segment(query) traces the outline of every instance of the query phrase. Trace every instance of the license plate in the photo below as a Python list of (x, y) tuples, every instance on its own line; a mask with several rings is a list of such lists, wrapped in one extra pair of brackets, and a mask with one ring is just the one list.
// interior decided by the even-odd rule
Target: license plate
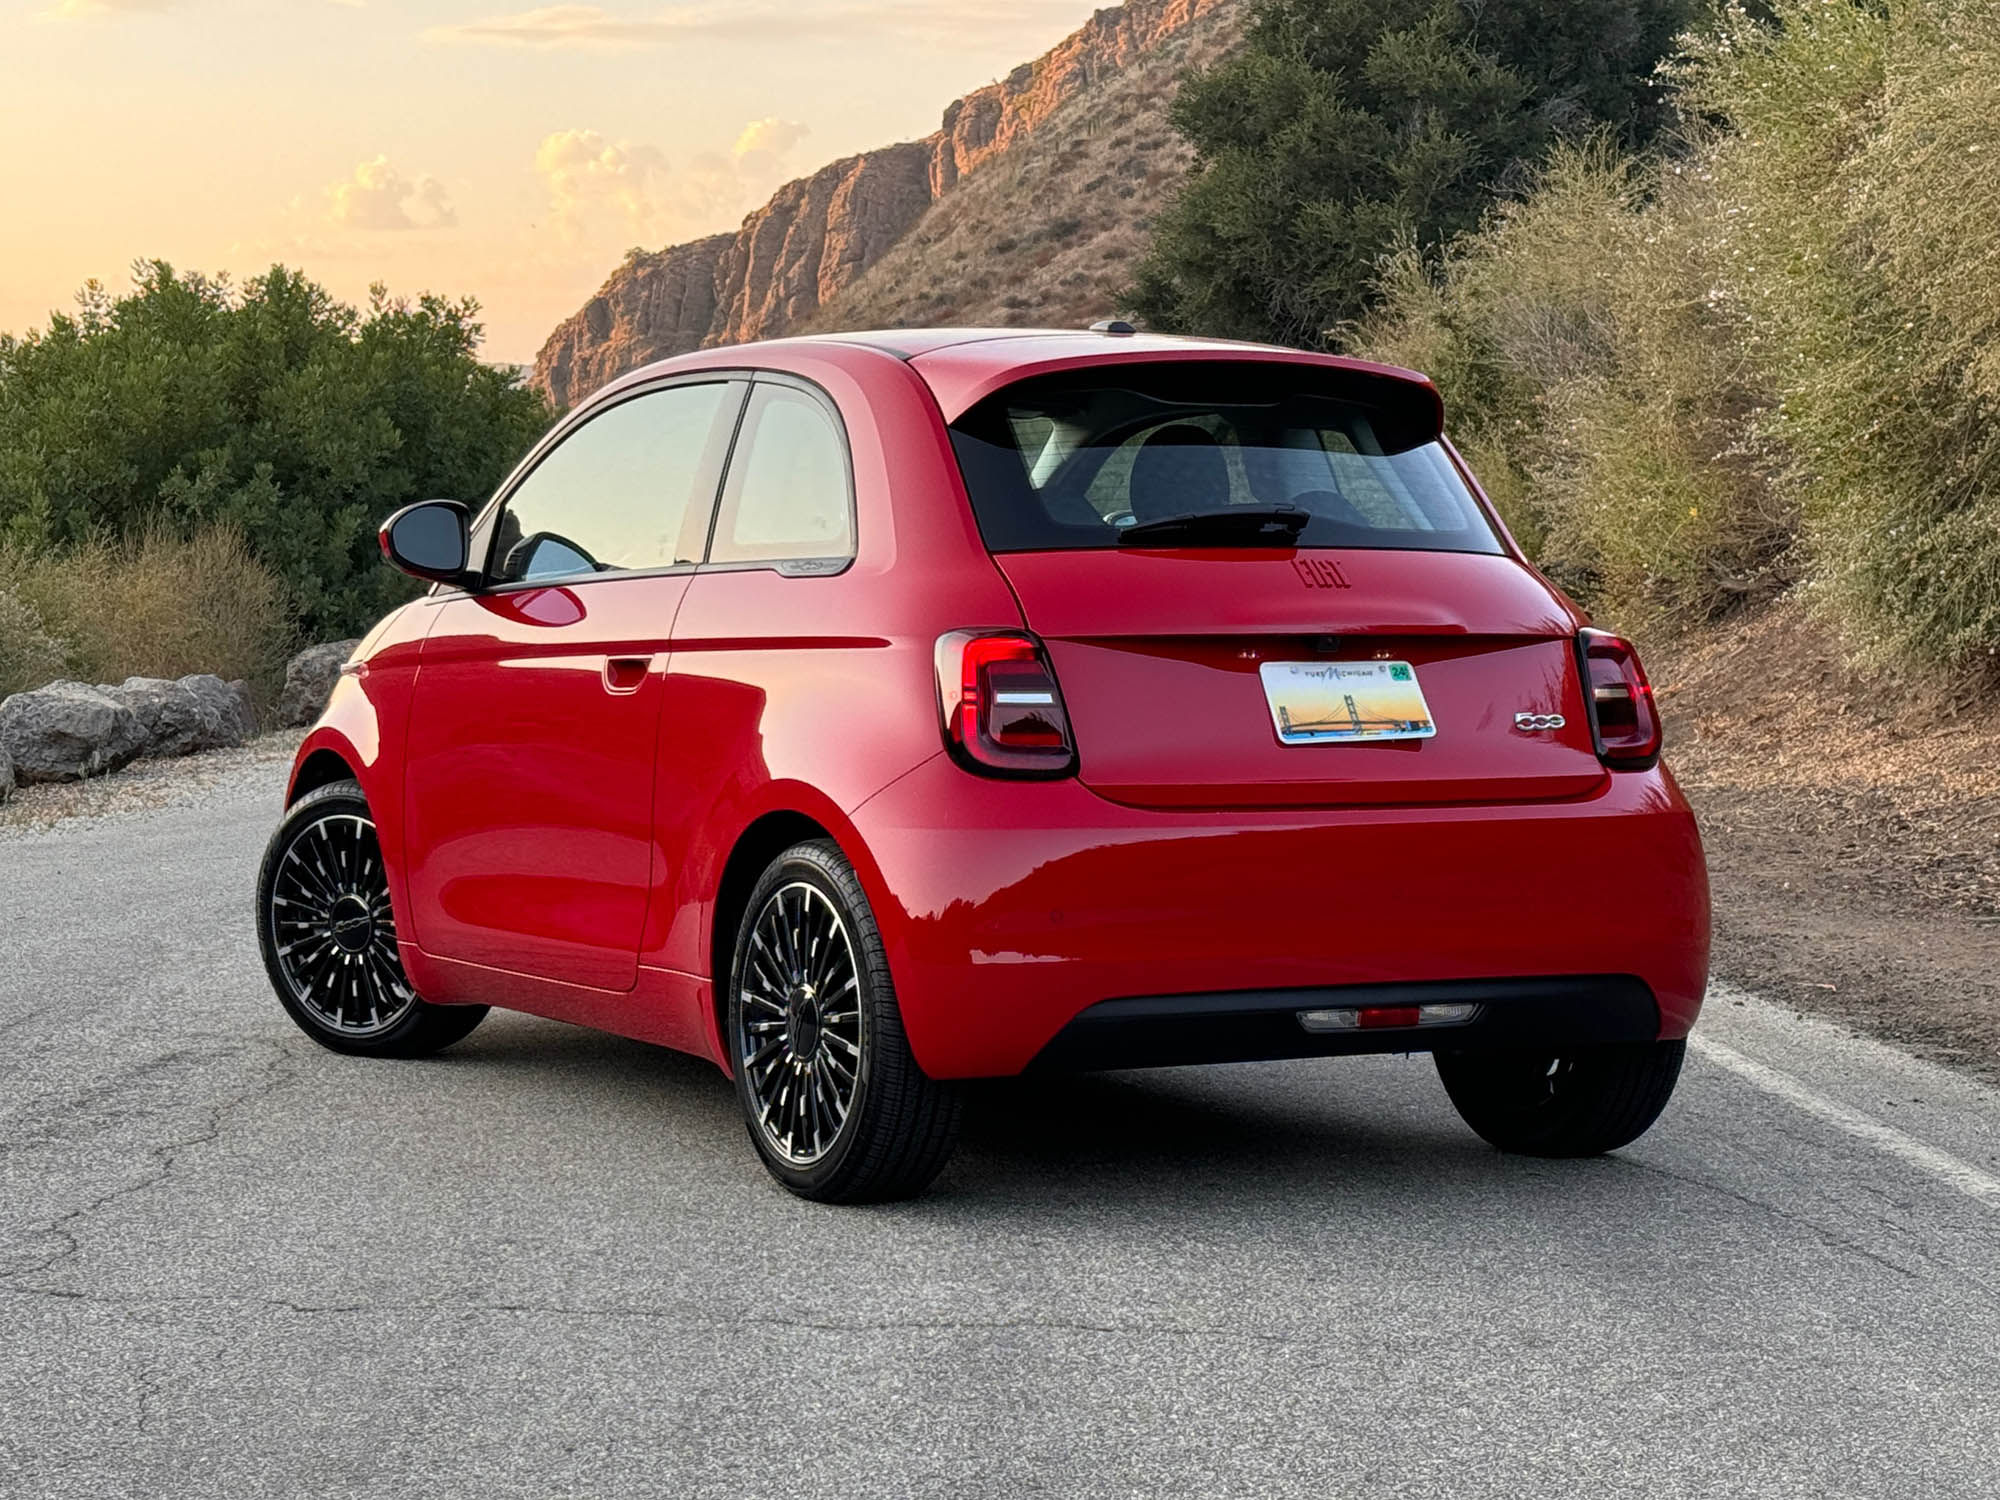
[(1413, 667), (1406, 662), (1360, 662), (1264, 663), (1259, 668), (1265, 695), (1280, 742), (1289, 745), (1428, 738), (1437, 732)]

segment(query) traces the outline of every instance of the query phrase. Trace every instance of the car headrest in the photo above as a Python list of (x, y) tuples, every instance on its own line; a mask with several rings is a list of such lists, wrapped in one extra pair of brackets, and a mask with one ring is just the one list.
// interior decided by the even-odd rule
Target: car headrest
[(1129, 483), (1130, 507), (1137, 522), (1144, 523), (1181, 515), (1218, 510), (1230, 504), (1231, 488), (1226, 459), (1213, 434), (1190, 423), (1178, 423), (1159, 428), (1146, 439), (1135, 459)]

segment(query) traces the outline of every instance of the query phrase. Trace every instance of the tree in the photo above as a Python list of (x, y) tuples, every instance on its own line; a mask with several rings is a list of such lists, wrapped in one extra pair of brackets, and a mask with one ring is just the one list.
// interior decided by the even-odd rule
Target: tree
[(1341, 326), (1366, 309), (1378, 259), (1399, 240), (1412, 239), (1428, 251), (1477, 225), (1488, 204), (1558, 138), (1610, 126), (1625, 145), (1643, 145), (1666, 119), (1652, 71), (1695, 6), (1688, 0), (1569, 0), (1551, 7), (1514, 0), (1260, 0), (1244, 48), (1232, 58), (1187, 80), (1174, 106), (1174, 123), (1197, 150), (1195, 172), (1160, 222), (1133, 289), (1134, 306), (1155, 327), (1313, 346), (1338, 344)]
[(340, 303), (302, 275), (280, 266), (238, 288), (155, 261), (137, 266), (134, 290), (115, 300), (94, 282), (79, 296), (79, 310), (22, 339), (0, 337), (0, 541), (38, 550), (135, 535), (151, 527), (233, 526), (283, 582), (303, 630), (322, 637), (354, 633), (406, 594), (407, 586), (380, 565), (373, 534), (383, 516), (413, 500), (440, 496), (475, 500), (487, 494), (552, 418), (545, 399), (510, 373), (480, 363), (477, 303), (426, 295), (412, 305), (375, 288), (365, 313)]

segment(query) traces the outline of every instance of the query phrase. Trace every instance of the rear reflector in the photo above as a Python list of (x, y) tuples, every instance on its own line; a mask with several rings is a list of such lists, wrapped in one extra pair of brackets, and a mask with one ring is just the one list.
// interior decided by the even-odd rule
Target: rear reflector
[(1649, 768), (1661, 754), (1662, 732), (1652, 689), (1634, 647), (1628, 641), (1600, 630), (1584, 629), (1578, 635), (1590, 715), (1597, 752), (1606, 765), (1621, 769)]
[(1069, 722), (1054, 672), (1039, 641), (1027, 633), (956, 631), (940, 637), (935, 648), (935, 666), (946, 745), (961, 764), (984, 774), (1042, 777), (1069, 775), (1076, 767)]
[(1441, 1003), (1424, 1005), (1317, 1009), (1298, 1012), (1299, 1023), (1309, 1032), (1332, 1032), (1373, 1029), (1408, 1028), (1463, 1024), (1475, 1018), (1480, 1008), (1476, 1003)]

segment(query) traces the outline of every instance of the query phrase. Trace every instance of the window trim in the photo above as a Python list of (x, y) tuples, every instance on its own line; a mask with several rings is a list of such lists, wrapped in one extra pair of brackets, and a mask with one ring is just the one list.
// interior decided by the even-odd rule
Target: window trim
[[(861, 541), (851, 435), (836, 400), (822, 385), (789, 372), (754, 370), (750, 374), (721, 469), (699, 573), (772, 571), (789, 578), (825, 578), (841, 576), (858, 560)], [(840, 446), (846, 487), (851, 547), (844, 553), (783, 558), (713, 561), (713, 553), (731, 481), (741, 452), (750, 404), (759, 385), (777, 386), (799, 392), (817, 403), (830, 418)]]
[[(672, 564), (649, 568), (573, 574), (534, 580), (495, 581), (488, 572), (501, 512), (551, 453), (590, 421), (627, 402), (674, 389), (697, 385), (723, 385), (725, 389), (716, 429), (707, 440), (713, 447), (719, 430), (726, 426), (730, 436), (711, 464), (707, 452), (696, 482), (707, 476), (712, 482), (693, 494), (682, 536), (696, 526), (703, 493), (707, 495), (708, 524), (704, 536), (712, 535), (720, 494), (756, 372), (739, 368), (678, 372), (618, 392), (614, 398), (586, 403), (569, 413), (550, 428), (481, 507), (470, 528), (468, 556), (480, 558), (480, 582), (474, 587), (436, 585), (427, 597), (434, 602), (468, 596), (497, 597), (539, 588), (570, 587), (629, 579), (691, 575), (701, 568), (702, 562)], [(736, 403), (733, 415), (728, 405), (732, 398)]]

